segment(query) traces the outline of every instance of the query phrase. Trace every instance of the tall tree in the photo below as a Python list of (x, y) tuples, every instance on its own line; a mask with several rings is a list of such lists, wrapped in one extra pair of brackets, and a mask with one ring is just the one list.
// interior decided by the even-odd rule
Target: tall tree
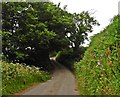
[(7, 3), (2, 3), (3, 7), (2, 13), (3, 21), (3, 30), (2, 28), (3, 34), (3, 52), (7, 59), (14, 62), (24, 62), (30, 64), (41, 64), (42, 67), (46, 68), (49, 63), (49, 52), (52, 50), (59, 50), (61, 49), (69, 46), (69, 42), (67, 38), (65, 36), (65, 29), (71, 24), (69, 23), (73, 19), (69, 16), (71, 15), (65, 11), (64, 11), (52, 3), (48, 2), (23, 2), (16, 3), (14, 2), (11, 2)]
[(69, 28), (66, 32), (66, 35), (69, 40), (70, 40), (71, 46), (74, 50), (74, 52), (77, 52), (81, 44), (84, 43), (85, 38), (86, 39), (88, 39), (88, 33), (92, 32), (93, 30), (93, 26), (98, 25), (99, 25), (98, 21), (93, 17), (89, 15), (91, 14), (87, 11), (86, 12), (84, 11), (79, 14), (75, 13), (73, 15), (73, 22), (74, 20), (72, 28), (71, 27), (69, 31)]

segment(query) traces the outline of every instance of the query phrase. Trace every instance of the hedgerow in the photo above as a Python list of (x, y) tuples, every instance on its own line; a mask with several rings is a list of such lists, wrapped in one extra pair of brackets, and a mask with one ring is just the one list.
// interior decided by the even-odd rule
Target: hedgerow
[(13, 94), (22, 90), (23, 89), (24, 89), (30, 85), (34, 83), (34, 84), (36, 83), (43, 82), (49, 79), (50, 77), (48, 73), (40, 70), (40, 68), (34, 66), (30, 66), (32, 67), (25, 65), (27, 64), (23, 64), (15, 63), (17, 64), (12, 63), (8, 63), (4, 61), (2, 62), (1, 60), (0, 64), (2, 65), (2, 71), (1, 69), (2, 73), (2, 95), (8, 95)]
[(79, 89), (81, 94), (84, 95), (120, 95), (120, 39), (119, 35), (120, 36), (118, 28), (118, 24), (120, 16), (115, 16), (111, 24), (109, 25), (102, 31), (91, 38), (91, 42), (89, 48), (87, 49), (83, 58), (80, 62), (76, 63), (74, 67), (75, 67), (76, 77), (77, 77)]

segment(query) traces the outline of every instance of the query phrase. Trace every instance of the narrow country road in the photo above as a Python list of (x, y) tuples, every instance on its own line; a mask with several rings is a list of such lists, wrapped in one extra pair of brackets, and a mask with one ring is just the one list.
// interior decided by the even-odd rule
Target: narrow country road
[(55, 70), (52, 76), (52, 79), (51, 79), (44, 83), (42, 83), (28, 91), (23, 94), (24, 95), (79, 95), (79, 93), (78, 93), (76, 84), (74, 76), (68, 69), (57, 62), (53, 60), (52, 63), (54, 64), (55, 68)]

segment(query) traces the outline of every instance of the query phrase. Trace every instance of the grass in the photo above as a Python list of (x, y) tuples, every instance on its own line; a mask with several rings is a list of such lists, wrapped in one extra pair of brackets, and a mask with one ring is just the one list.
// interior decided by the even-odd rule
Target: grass
[(101, 33), (97, 34), (90, 39), (92, 39), (89, 47), (86, 51), (84, 56), (82, 60), (74, 65), (75, 70), (78, 83), (79, 88), (81, 95), (120, 95), (120, 52), (120, 41), (117, 41), (120, 39), (118, 29), (118, 18), (120, 18), (120, 17), (116, 16), (115, 18), (114, 16), (113, 22), (104, 29)]
[(26, 88), (31, 85), (31, 84), (36, 83), (47, 81), (50, 77), (48, 73), (40, 70), (40, 68), (33, 66), (31, 67), (24, 64), (20, 64), (18, 63), (16, 64), (12, 63), (8, 63), (4, 61), (3, 63), (1, 60), (0, 65), (2, 65), (2, 95), (10, 95), (18, 92)]

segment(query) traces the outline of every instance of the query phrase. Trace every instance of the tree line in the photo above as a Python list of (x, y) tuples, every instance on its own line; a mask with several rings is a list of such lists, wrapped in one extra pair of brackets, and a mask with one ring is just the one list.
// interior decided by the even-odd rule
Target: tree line
[(84, 39), (88, 39), (88, 33), (92, 32), (93, 30), (93, 26), (98, 25), (99, 25), (98, 21), (93, 17), (92, 17), (88, 11), (84, 11), (80, 13), (73, 13), (73, 14), (66, 11), (66, 7), (62, 8), (60, 8), (60, 2), (57, 6), (51, 2), (2, 2), (2, 46), (3, 58), (8, 61), (10, 62), (17, 63), (15, 62), (30, 64), (28, 65), (33, 65), (41, 67), (43, 67), (43, 69), (48, 70), (51, 68), (49, 56), (51, 52), (57, 52), (59, 51), (72, 49), (74, 57), (77, 57), (79, 53), (79, 49), (82, 43), (84, 43)]

